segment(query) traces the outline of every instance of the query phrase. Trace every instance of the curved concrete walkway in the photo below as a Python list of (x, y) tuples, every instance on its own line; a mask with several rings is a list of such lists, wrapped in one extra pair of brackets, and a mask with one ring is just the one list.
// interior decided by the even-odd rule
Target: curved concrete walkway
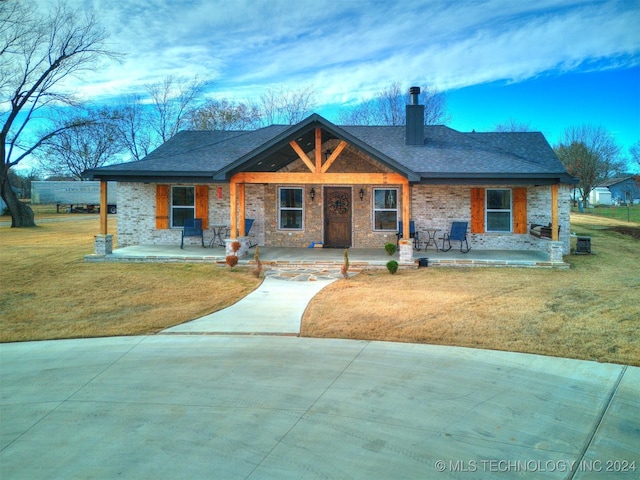
[(299, 267), (288, 269), (272, 269), (265, 271), (265, 279), (258, 288), (235, 304), (227, 308), (195, 320), (166, 329), (162, 333), (177, 334), (253, 334), (299, 335), (302, 317), (309, 302), (320, 290), (342, 276), (339, 269), (331, 270)]
[[(537, 479), (636, 478), (640, 460), (640, 368), (530, 355), (437, 346), (274, 336), (160, 335), (152, 336), (0, 344), (0, 478), (9, 479), (91, 478), (96, 479), (180, 478), (265, 479), (533, 478)], [(635, 460), (636, 473), (627, 471)]]

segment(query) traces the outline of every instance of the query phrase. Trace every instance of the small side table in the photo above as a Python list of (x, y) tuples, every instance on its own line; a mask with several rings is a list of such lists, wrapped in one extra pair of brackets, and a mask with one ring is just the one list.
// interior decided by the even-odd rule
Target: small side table
[(217, 244), (219, 246), (224, 246), (224, 237), (228, 228), (226, 225), (212, 225), (211, 228), (213, 231), (213, 237), (210, 242), (209, 245), (210, 248)]
[(439, 249), (437, 245), (436, 236), (440, 229), (434, 228), (428, 228), (425, 230), (427, 234), (427, 239), (425, 243), (425, 251), (427, 251), (429, 245), (433, 244), (437, 252)]

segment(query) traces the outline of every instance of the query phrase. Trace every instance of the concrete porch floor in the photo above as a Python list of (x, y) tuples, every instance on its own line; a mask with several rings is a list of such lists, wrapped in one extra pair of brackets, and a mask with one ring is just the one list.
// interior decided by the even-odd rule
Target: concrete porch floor
[[(547, 252), (541, 251), (477, 250), (473, 249), (465, 254), (453, 248), (447, 252), (437, 251), (432, 247), (427, 250), (414, 251), (414, 263), (402, 267), (418, 267), (418, 259), (428, 257), (428, 266), (469, 266), (567, 268), (569, 264), (562, 262), (551, 262)], [(87, 255), (84, 260), (94, 262), (165, 262), (216, 263), (225, 264), (225, 251), (223, 247), (204, 248), (192, 245), (181, 248), (176, 245), (137, 245), (116, 249), (110, 255)], [(278, 266), (315, 265), (343, 265), (343, 249), (319, 248), (293, 248), (260, 246), (260, 261), (266, 265)], [(390, 257), (382, 247), (377, 249), (349, 248), (349, 259), (352, 270), (372, 267), (384, 267), (390, 259), (398, 260), (398, 253)], [(254, 264), (255, 248), (251, 248), (247, 256), (240, 258), (239, 265)]]

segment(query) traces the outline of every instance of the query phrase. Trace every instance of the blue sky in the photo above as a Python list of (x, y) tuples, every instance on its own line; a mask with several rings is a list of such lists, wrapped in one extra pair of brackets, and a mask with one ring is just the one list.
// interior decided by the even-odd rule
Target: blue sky
[[(493, 130), (498, 123), (513, 119), (543, 132), (553, 146), (567, 127), (586, 123), (604, 126), (626, 150), (640, 138), (640, 0), (601, 1), (589, 0), (495, 0), (475, 1), (403, 0), (117, 0), (67, 0), (72, 7), (95, 10), (104, 26), (111, 32), (110, 43), (114, 50), (128, 53), (122, 64), (113, 63), (68, 85), (90, 100), (103, 103), (124, 93), (143, 93), (145, 84), (159, 81), (168, 75), (191, 77), (195, 75), (212, 80), (209, 96), (246, 101), (257, 98), (268, 89), (292, 89), (312, 85), (317, 103), (315, 110), (331, 119), (336, 110), (363, 101), (397, 80), (406, 89), (413, 85), (430, 85), (447, 94), (450, 127), (463, 131)], [(43, 9), (53, 3), (47, 0), (37, 0)]]

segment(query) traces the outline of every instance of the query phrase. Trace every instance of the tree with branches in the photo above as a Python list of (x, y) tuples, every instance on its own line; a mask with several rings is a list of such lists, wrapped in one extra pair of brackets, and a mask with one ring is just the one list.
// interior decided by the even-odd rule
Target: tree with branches
[(0, 168), (0, 194), (7, 205), (12, 218), (12, 227), (26, 227), (35, 226), (34, 215), (30, 207), (18, 199), (9, 182), (9, 171), (21, 161), (31, 155), (45, 143), (66, 131), (80, 126), (75, 122), (62, 125), (51, 125), (44, 131), (35, 135), (30, 127), (38, 111), (60, 108), (60, 106), (78, 104), (73, 96), (63, 91), (63, 83), (68, 77), (96, 67), (98, 61), (106, 57), (115, 58), (115, 54), (105, 48), (106, 32), (99, 25), (94, 15), (90, 13), (83, 15), (68, 9), (64, 3), (60, 3), (50, 14), (41, 14), (35, 4), (20, 0), (8, 0), (0, 2), (0, 95), (2, 99), (2, 115), (0, 135), (0, 145), (2, 161)]
[(189, 128), (196, 130), (245, 130), (255, 128), (259, 126), (261, 121), (261, 115), (260, 110), (256, 105), (240, 102), (232, 102), (225, 99), (221, 100), (210, 100), (200, 107), (192, 111), (188, 119)]
[(125, 149), (117, 124), (119, 112), (104, 107), (100, 109), (82, 109), (85, 111), (58, 112), (52, 123), (60, 128), (66, 125), (78, 124), (78, 128), (63, 129), (60, 134), (53, 137), (44, 142), (36, 155), (40, 164), (47, 174), (54, 176), (71, 176), (79, 180), (83, 180), (82, 173), (86, 170), (104, 166)]
[(140, 160), (146, 156), (153, 150), (171, 138), (182, 129), (191, 127), (190, 121), (200, 102), (206, 83), (198, 78), (186, 79), (172, 76), (168, 76), (159, 82), (146, 85), (146, 96), (135, 94), (125, 97), (121, 108), (115, 117), (121, 141), (134, 161)]
[(569, 173), (579, 180), (578, 187), (581, 193), (583, 203), (587, 204), (590, 192), (600, 183), (612, 177), (623, 169), (623, 163), (620, 158), (621, 149), (610, 134), (604, 127), (590, 125), (571, 126), (565, 130), (563, 138), (558, 145), (554, 147), (554, 151)]
[[(373, 98), (341, 113), (339, 119), (339, 123), (347, 125), (405, 125), (406, 106), (408, 93), (403, 91), (399, 82), (394, 82), (390, 86), (382, 88)], [(445, 123), (448, 119), (446, 111), (446, 98), (444, 94), (429, 87), (422, 87), (419, 97), (419, 102), (425, 106), (424, 121), (425, 125), (432, 125)]]

